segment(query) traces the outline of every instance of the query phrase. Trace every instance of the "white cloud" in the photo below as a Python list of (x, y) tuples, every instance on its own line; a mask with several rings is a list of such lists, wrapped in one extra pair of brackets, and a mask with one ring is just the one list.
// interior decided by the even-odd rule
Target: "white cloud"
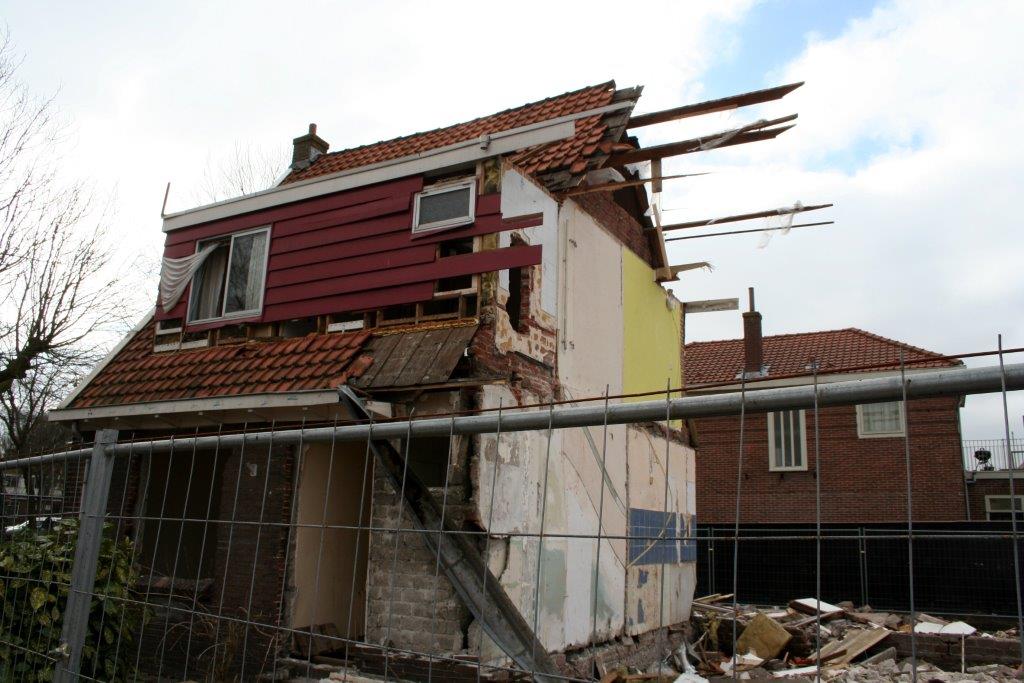
[[(994, 348), (997, 332), (1003, 332), (1008, 345), (1024, 345), (1024, 321), (1016, 314), (1024, 303), (1024, 282), (1018, 274), (1024, 251), (1017, 215), (1020, 177), (1024, 177), (1024, 146), (1015, 130), (1024, 113), (1024, 54), (1017, 47), (1017, 31), (1024, 18), (1024, 5), (1015, 2), (897, 3), (877, 8), (870, 17), (852, 22), (840, 36), (830, 40), (812, 38), (801, 55), (778, 72), (771, 82), (808, 81), (804, 87), (756, 116), (800, 112), (799, 126), (776, 140), (720, 151), (700, 160), (717, 175), (677, 183), (664, 205), (685, 207), (688, 218), (773, 207), (801, 200), (806, 204), (835, 201), (835, 208), (799, 217), (802, 222), (834, 217), (837, 226), (796, 231), (774, 239), (766, 251), (755, 250), (756, 236), (686, 241), (671, 250), (675, 261), (710, 260), (719, 267), (713, 275), (689, 275), (677, 289), (684, 300), (741, 295), (747, 285), (757, 286), (767, 334), (855, 326), (948, 354)], [(985, 399), (970, 399), (965, 414), (965, 432), (978, 438), (1002, 433), (1002, 415)], [(736, 314), (710, 314), (690, 319), (689, 339), (737, 337), (741, 327)], [(1024, 400), (1014, 398), (1010, 413), (1018, 423)], [(694, 159), (675, 162), (679, 168), (693, 168)]]

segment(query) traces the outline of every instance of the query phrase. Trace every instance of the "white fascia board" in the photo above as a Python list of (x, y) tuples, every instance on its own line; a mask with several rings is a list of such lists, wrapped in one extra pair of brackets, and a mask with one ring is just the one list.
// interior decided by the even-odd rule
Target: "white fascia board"
[(331, 193), (418, 174), (513, 152), (535, 146), (569, 138), (574, 135), (576, 120), (633, 106), (633, 102), (629, 100), (500, 132), (412, 155), (293, 183), (185, 211), (169, 214), (164, 217), (162, 230), (166, 232), (246, 213), (262, 210)]
[(966, 471), (967, 479), (992, 480), (996, 480), (1009, 481), (1011, 475), (1014, 480), (1019, 479), (1024, 479), (1024, 470), (1016, 470), (1000, 469), (1002, 470), (982, 471)]
[(55, 409), (48, 413), (48, 420), (59, 422), (81, 420), (135, 417), (149, 417), (174, 414), (280, 408), (313, 406), (338, 403), (339, 399), (337, 390), (322, 390), (301, 392), (218, 397), (137, 403), (121, 405), (71, 409)]
[[(155, 308), (140, 319), (128, 334), (118, 342), (115, 346), (75, 387), (60, 403), (55, 410), (59, 411), (65, 409), (98, 374), (152, 319), (155, 312)], [(54, 414), (53, 409), (48, 414)]]

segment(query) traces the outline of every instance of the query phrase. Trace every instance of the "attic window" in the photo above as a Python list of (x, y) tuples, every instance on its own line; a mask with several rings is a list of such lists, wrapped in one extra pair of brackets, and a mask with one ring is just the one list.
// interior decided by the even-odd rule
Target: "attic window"
[(473, 223), (475, 216), (475, 177), (454, 182), (449, 182), (428, 187), (415, 196), (412, 233), (423, 234), (452, 228)]
[(192, 279), (188, 318), (190, 323), (202, 322), (224, 318), (245, 317), (260, 313), (262, 305), (270, 227), (266, 227), (197, 243), (197, 251), (214, 246)]

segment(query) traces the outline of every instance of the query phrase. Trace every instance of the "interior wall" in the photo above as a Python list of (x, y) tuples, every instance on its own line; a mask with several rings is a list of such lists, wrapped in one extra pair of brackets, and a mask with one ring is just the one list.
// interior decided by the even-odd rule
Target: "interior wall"
[[(333, 450), (330, 444), (308, 444), (303, 455), (299, 480), (294, 558), (294, 583), (296, 591), (291, 614), (291, 628), (303, 628), (311, 625), (333, 623), (345, 637), (351, 607), (351, 637), (361, 637), (365, 628), (367, 532), (357, 533), (355, 529), (324, 528), (331, 525), (356, 526), (360, 523), (360, 502), (362, 498), (362, 526), (368, 526), (371, 495), (371, 468), (365, 468), (365, 448), (354, 444), (336, 443)], [(355, 581), (354, 601), (352, 597), (353, 576)]]
[[(623, 392), (630, 393), (664, 390), (668, 381), (674, 388), (681, 385), (682, 307), (673, 295), (655, 281), (654, 272), (644, 261), (627, 249), (622, 249), (623, 313), (624, 345), (623, 360)], [(640, 397), (631, 400), (650, 400), (651, 397)]]

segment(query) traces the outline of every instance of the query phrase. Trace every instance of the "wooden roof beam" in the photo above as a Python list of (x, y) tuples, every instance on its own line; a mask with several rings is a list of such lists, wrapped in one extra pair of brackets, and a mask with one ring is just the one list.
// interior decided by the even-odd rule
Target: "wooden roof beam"
[(834, 221), (823, 221), (814, 223), (798, 224), (787, 226), (773, 227), (739, 230), (704, 234), (690, 235), (665, 239), (666, 242), (721, 236), (786, 230), (809, 227), (814, 227), (834, 224)]
[(816, 210), (832, 207), (832, 203), (797, 207), (780, 208), (750, 213), (672, 224), (663, 226), (663, 231), (668, 231), (711, 226), (724, 223), (729, 223), (775, 216)]
[(688, 140), (614, 154), (607, 160), (605, 166), (616, 166), (691, 153), (724, 147), (771, 139), (792, 128), (794, 124), (772, 128), (767, 127), (797, 119), (797, 115), (793, 114), (783, 118), (767, 121), (759, 121), (737, 129), (717, 133)]
[(561, 193), (562, 196), (567, 197), (596, 192), (616, 191), (623, 188), (632, 187), (664, 180), (706, 175), (711, 172), (697, 172), (699, 173), (680, 174), (616, 182), (592, 186), (584, 186), (572, 188)]
[(626, 127), (631, 129), (701, 115), (729, 110), (780, 99), (804, 84), (804, 81), (740, 94), (727, 97), (630, 117)]

